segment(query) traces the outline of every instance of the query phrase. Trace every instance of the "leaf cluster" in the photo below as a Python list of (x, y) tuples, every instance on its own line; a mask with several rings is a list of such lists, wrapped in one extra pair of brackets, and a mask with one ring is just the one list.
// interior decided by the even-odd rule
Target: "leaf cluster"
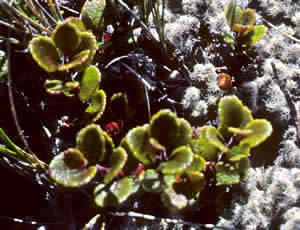
[(31, 40), (29, 47), (30, 52), (33, 58), (39, 65), (41, 67), (48, 72), (63, 71), (73, 69), (76, 71), (82, 71), (90, 64), (93, 59), (95, 53), (96, 47), (96, 40), (92, 33), (88, 32), (85, 27), (82, 21), (78, 18), (70, 17), (58, 24), (53, 32), (52, 37), (39, 36)]
[(240, 47), (246, 48), (246, 49), (250, 48), (258, 41), (264, 38), (267, 34), (268, 30), (266, 26), (262, 25), (254, 25), (256, 18), (256, 12), (249, 8), (243, 10), (238, 6), (234, 4), (230, 3), (224, 10), (228, 26), (229, 26), (232, 32), (234, 32), (234, 37), (228, 34), (224, 35), (224, 41), (229, 43), (233, 43)]
[(246, 177), (250, 164), (249, 156), (251, 148), (256, 147), (272, 134), (272, 125), (264, 119), (253, 119), (251, 113), (236, 96), (226, 96), (220, 100), (218, 110), (220, 120), (218, 127), (206, 126), (193, 130), (189, 123), (184, 119), (178, 117), (172, 112), (168, 110), (161, 110), (153, 116), (149, 124), (132, 128), (122, 140), (119, 147), (115, 147), (110, 136), (97, 125), (93, 124), (87, 126), (78, 133), (76, 141), (76, 148), (71, 148), (56, 156), (49, 165), (49, 172), (52, 179), (61, 184), (68, 187), (77, 187), (89, 183), (95, 176), (98, 171), (102, 176), (94, 190), (95, 203), (100, 207), (113, 206), (125, 201), (131, 194), (141, 191), (159, 194), (164, 205), (171, 210), (179, 210), (186, 207), (189, 199), (197, 197), (206, 186), (217, 185), (229, 185), (236, 184)]

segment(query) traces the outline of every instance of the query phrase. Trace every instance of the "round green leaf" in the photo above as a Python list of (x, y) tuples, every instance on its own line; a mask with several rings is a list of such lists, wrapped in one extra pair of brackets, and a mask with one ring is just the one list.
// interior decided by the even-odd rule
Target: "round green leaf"
[(220, 141), (218, 137), (218, 132), (216, 128), (212, 126), (210, 126), (206, 128), (206, 139), (209, 143), (213, 145), (219, 149), (224, 152), (228, 152), (229, 150), (229, 148)]
[(46, 88), (47, 93), (55, 95), (62, 94), (66, 95), (67, 96), (73, 96), (73, 95), (72, 91), (79, 86), (79, 83), (77, 81), (71, 82), (66, 82), (65, 85), (63, 81), (54, 79), (52, 80), (47, 79), (45, 83), (44, 84), (45, 90)]
[(77, 145), (77, 147), (84, 155), (87, 159), (89, 163), (96, 163), (102, 161), (105, 155), (106, 151), (106, 138), (104, 134), (105, 132), (101, 129), (99, 125), (91, 124), (80, 130), (80, 131), (77, 135), (76, 141)]
[(56, 156), (52, 160), (49, 165), (49, 172), (50, 176), (54, 181), (67, 187), (78, 187), (88, 183), (93, 179), (96, 174), (97, 170), (95, 166), (86, 167), (86, 160), (83, 155), (79, 150), (75, 149), (69, 149), (66, 151)]
[(160, 176), (156, 171), (152, 169), (148, 169), (148, 170), (143, 171), (139, 178), (139, 181), (141, 181), (142, 186), (145, 191), (150, 192), (161, 192), (164, 188), (165, 186), (163, 180)]
[(41, 36), (40, 36), (31, 40), (29, 45), (29, 49), (31, 54), (33, 58), (39, 65), (41, 67), (48, 72), (55, 72), (58, 68), (58, 64), (60, 59), (56, 48), (53, 41), (49, 38)]
[(91, 63), (93, 59), (97, 49), (97, 42), (95, 37), (92, 33), (88, 32), (82, 32), (81, 31), (80, 36), (81, 41), (77, 49), (73, 52), (73, 56), (83, 51), (84, 50), (90, 50), (89, 55), (86, 61), (81, 63), (82, 64), (75, 67), (75, 71), (79, 72), (84, 71), (87, 66)]
[(98, 68), (94, 66), (89, 66), (91, 67), (86, 68), (84, 72), (80, 86), (80, 88), (79, 97), (81, 101), (86, 101), (90, 99), (99, 87), (101, 76), (100, 72)]
[(53, 37), (52, 37), (56, 47), (59, 48), (63, 55), (70, 56), (73, 51), (76, 50), (79, 45), (81, 41), (80, 37), (79, 32), (74, 24), (70, 23), (67, 22), (69, 21), (65, 21), (59, 24), (58, 24), (53, 32)]
[(176, 114), (168, 110), (161, 110), (153, 116), (151, 121), (150, 122), (150, 126), (149, 133), (150, 131), (150, 136), (155, 138), (159, 143), (167, 148), (167, 149), (172, 151), (172, 148), (175, 143), (178, 134), (179, 128), (179, 123), (177, 119)]
[(223, 137), (227, 139), (231, 136), (231, 134), (228, 130), (228, 127), (239, 128), (243, 129), (247, 123), (253, 120), (251, 112), (246, 106), (243, 106), (242, 102), (235, 96), (226, 96), (222, 98), (221, 97), (218, 107), (218, 111), (220, 118), (220, 120), (218, 126), (218, 132), (222, 134)]
[(227, 22), (227, 23), (232, 31), (232, 29), (234, 24), (239, 24), (239, 19), (242, 13), (242, 9), (238, 6), (234, 4), (230, 3), (230, 4), (226, 6), (224, 10)]
[(238, 167), (240, 175), (241, 180), (243, 179), (247, 176), (249, 169), (251, 165), (251, 163), (248, 157), (244, 157), (246, 158), (241, 158), (239, 162)]
[(195, 171), (192, 171), (187, 173), (187, 176), (191, 184), (191, 190), (194, 192), (200, 192), (205, 188), (206, 184), (206, 179), (203, 173)]
[(229, 160), (233, 162), (239, 161), (239, 160), (243, 158), (248, 157), (248, 156), (250, 149), (249, 145), (246, 144), (244, 145), (233, 146), (229, 153), (228, 152), (229, 158)]
[(262, 25), (257, 25), (259, 26), (253, 26), (246, 31), (239, 37), (237, 42), (242, 45), (249, 48), (253, 46), (256, 42), (264, 38), (267, 34), (268, 29), (266, 26)]
[(131, 195), (133, 187), (133, 179), (126, 177), (122, 179), (113, 183), (110, 187), (110, 192), (116, 197), (118, 204), (122, 203), (124, 201)]
[(163, 162), (160, 164), (160, 168), (163, 174), (176, 174), (181, 172), (192, 164), (193, 158), (193, 153), (189, 147), (186, 146), (182, 146), (177, 148), (171, 153), (171, 158), (169, 161)]
[(111, 97), (110, 104), (110, 108), (112, 112), (115, 119), (121, 119), (119, 118), (126, 119), (128, 112), (128, 99), (126, 94), (124, 93), (118, 92), (120, 93), (116, 93)]
[(105, 176), (104, 179), (104, 183), (107, 184), (111, 182), (117, 175), (121, 170), (124, 166), (126, 162), (127, 158), (127, 154), (125, 150), (121, 147), (117, 147), (113, 152), (110, 159), (110, 164), (111, 166), (108, 172)]
[(272, 131), (272, 125), (267, 120), (263, 119), (257, 119), (249, 122), (245, 127), (245, 129), (253, 131), (252, 132), (252, 133), (240, 141), (240, 145), (245, 145), (245, 144), (249, 145), (250, 148), (255, 147), (264, 141), (271, 135)]
[(216, 161), (217, 159), (218, 154), (219, 150), (212, 144), (207, 141), (206, 134), (207, 128), (210, 126), (203, 126), (202, 128), (201, 126), (200, 133), (198, 129), (198, 136), (200, 136), (196, 139), (191, 140), (190, 145), (194, 154), (197, 154), (203, 156), (206, 160), (211, 161)]
[(79, 18), (75, 17), (69, 17), (64, 21), (66, 24), (70, 24), (74, 26), (75, 26), (76, 29), (80, 32), (86, 32), (86, 29), (84, 24)]
[(177, 120), (178, 126), (177, 136), (175, 140), (173, 140), (173, 148), (176, 148), (183, 145), (188, 145), (190, 142), (191, 138), (192, 128), (188, 121), (182, 118), (178, 119)]
[(132, 179), (127, 177), (113, 183), (109, 188), (109, 189), (102, 184), (98, 185), (94, 190), (95, 201), (98, 206), (103, 207), (114, 206), (118, 205), (124, 201), (130, 196), (133, 191), (133, 188), (134, 184)]
[(239, 170), (235, 167), (229, 164), (224, 164), (224, 162), (218, 162), (216, 165), (216, 175), (217, 185), (221, 185), (221, 184), (225, 185), (238, 184), (240, 181), (240, 177)]
[(102, 30), (103, 30), (103, 17), (102, 19), (104, 9), (105, 7), (105, 0), (92, 0), (90, 1), (86, 1), (86, 2), (81, 11), (82, 19), (82, 20), (88, 29), (92, 29), (94, 32), (98, 32)]
[(150, 144), (149, 137), (147, 129), (148, 125), (146, 125), (142, 127), (137, 127), (130, 130), (127, 134), (123, 142), (123, 146), (124, 145), (126, 150), (128, 149), (131, 154), (144, 164), (147, 165), (154, 163), (156, 161), (155, 156), (158, 150)]
[(58, 68), (59, 71), (63, 71), (68, 70), (72, 68), (74, 68), (78, 66), (82, 66), (83, 64), (87, 62), (89, 55), (90, 51), (88, 50), (83, 50), (75, 56), (73, 58), (70, 62), (63, 65), (60, 65)]
[(234, 24), (241, 24), (245, 26), (252, 26), (256, 20), (256, 13), (253, 9), (247, 8), (246, 10), (242, 11), (242, 13), (239, 18), (237, 23)]
[(242, 129), (238, 128), (228, 127), (228, 131), (233, 133), (239, 136), (247, 136), (252, 134), (252, 130)]
[(85, 111), (84, 118), (82, 118), (86, 121), (91, 122), (89, 121), (93, 122), (97, 121), (102, 115), (105, 109), (106, 105), (106, 95), (104, 91), (102, 90), (96, 90), (95, 94), (92, 96), (90, 105)]
[(193, 160), (191, 165), (185, 170), (186, 173), (193, 172), (199, 172), (203, 170), (206, 166), (206, 162), (204, 158), (202, 156), (198, 155), (193, 154), (195, 155), (193, 155)]
[(45, 90), (46, 88), (47, 93), (54, 94), (61, 94), (63, 91), (63, 81), (61, 80), (50, 80), (48, 78), (44, 84)]

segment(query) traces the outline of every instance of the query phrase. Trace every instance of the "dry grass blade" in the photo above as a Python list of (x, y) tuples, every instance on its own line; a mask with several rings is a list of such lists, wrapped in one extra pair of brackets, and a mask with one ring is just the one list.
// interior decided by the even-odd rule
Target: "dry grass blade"
[(9, 2), (5, 1), (1, 1), (0, 3), (0, 7), (4, 10), (4, 12), (8, 14), (10, 18), (10, 21), (15, 21), (17, 25), (23, 29), (25, 31), (31, 30), (28, 26), (26, 27), (27, 24), (32, 26), (34, 28), (41, 32), (44, 31), (51, 35), (52, 33), (49, 29), (40, 24), (36, 22), (32, 19), (26, 15), (15, 8), (16, 7), (7, 3)]

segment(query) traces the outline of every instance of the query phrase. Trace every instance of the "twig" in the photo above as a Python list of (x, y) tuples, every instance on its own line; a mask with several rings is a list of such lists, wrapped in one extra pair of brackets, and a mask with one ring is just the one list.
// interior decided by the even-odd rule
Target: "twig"
[(30, 18), (24, 14), (20, 12), (12, 6), (10, 6), (7, 2), (3, 1), (2, 2), (3, 6), (4, 4), (4, 9), (8, 9), (12, 11), (14, 13), (19, 17), (21, 17), (25, 22), (25, 20), (29, 22), (32, 26), (42, 31), (46, 31), (50, 36), (52, 33), (50, 30), (39, 24), (34, 21)]
[(292, 40), (298, 43), (300, 43), (300, 40), (285, 32), (280, 30), (275, 26), (266, 20), (262, 17), (262, 20), (268, 25), (273, 28), (277, 31), (281, 33)]
[[(275, 65), (272, 61), (271, 65), (274, 73), (274, 78), (273, 78), (280, 88), (284, 95), (287, 103), (289, 107), (291, 113), (291, 117), (296, 127), (298, 127), (298, 122), (299, 122), (297, 118), (297, 109), (295, 104), (292, 100), (290, 94), (286, 88), (284, 84), (282, 84), (282, 83), (278, 78), (277, 70)], [(299, 129), (297, 129), (297, 142), (299, 146), (300, 144), (300, 136)]]
[(118, 1), (122, 7), (123, 7), (138, 21), (142, 28), (148, 35), (149, 37), (157, 42), (158, 42), (157, 40), (152, 34), (147, 27), (138, 17), (128, 6), (128, 5), (121, 0), (118, 0)]
[[(45, 163), (39, 160), (35, 154), (34, 154), (25, 138), (23, 133), (22, 132), (18, 119), (15, 106), (12, 90), (11, 68), (11, 43), (9, 42), (7, 42), (7, 47), (8, 71), (7, 75), (8, 83), (8, 90), (10, 107), (17, 130), (20, 137), (24, 145), (26, 150), (30, 153), (32, 157), (35, 161), (41, 168), (41, 169), (45, 169)], [(9, 30), (9, 36), (7, 37), (10, 37), (10, 32)]]
[(232, 230), (236, 230), (235, 228), (231, 227), (220, 227), (213, 224), (202, 224), (189, 222), (181, 220), (166, 218), (156, 217), (151, 215), (138, 213), (136, 212), (131, 211), (129, 212), (107, 212), (107, 214), (116, 217), (123, 217), (125, 216), (130, 217), (143, 219), (148, 220), (152, 222), (156, 220), (161, 221), (163, 221), (169, 224), (181, 224), (193, 227), (209, 229), (213, 229)]

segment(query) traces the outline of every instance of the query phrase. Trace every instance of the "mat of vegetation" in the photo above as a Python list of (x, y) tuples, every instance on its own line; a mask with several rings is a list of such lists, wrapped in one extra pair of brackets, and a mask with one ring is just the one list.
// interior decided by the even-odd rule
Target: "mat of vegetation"
[(300, 148), (300, 60), (300, 14), (298, 1), (196, 0), (24, 0), (2, 0), (0, 4), (0, 165), (2, 185), (1, 197), (0, 226), (4, 229), (242, 229), (300, 229)]

